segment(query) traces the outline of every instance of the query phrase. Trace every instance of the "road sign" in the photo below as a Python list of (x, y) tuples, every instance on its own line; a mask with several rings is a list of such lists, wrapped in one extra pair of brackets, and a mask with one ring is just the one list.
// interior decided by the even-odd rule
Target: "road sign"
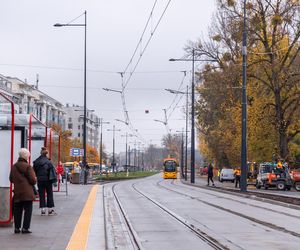
[(84, 153), (83, 149), (77, 148), (71, 148), (70, 151), (70, 156), (76, 157), (77, 156), (83, 156), (83, 151)]

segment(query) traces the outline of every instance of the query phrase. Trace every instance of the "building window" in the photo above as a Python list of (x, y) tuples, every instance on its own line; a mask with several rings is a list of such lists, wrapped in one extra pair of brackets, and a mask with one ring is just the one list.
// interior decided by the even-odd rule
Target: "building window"
[(78, 133), (78, 137), (80, 138), (80, 133)]
[(68, 120), (70, 122), (72, 122), (72, 118), (70, 116)]
[(71, 123), (68, 124), (68, 129), (73, 129), (73, 124)]
[(79, 131), (81, 127), (79, 126), (81, 125), (78, 125), (78, 129)]

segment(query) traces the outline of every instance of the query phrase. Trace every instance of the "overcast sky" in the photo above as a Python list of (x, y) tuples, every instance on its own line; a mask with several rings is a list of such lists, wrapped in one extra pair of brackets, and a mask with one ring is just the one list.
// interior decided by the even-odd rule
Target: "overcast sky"
[[(67, 23), (87, 10), (87, 103), (89, 109), (94, 109), (97, 115), (112, 123), (103, 127), (103, 139), (108, 152), (112, 152), (112, 133), (105, 131), (115, 125), (122, 132), (116, 132), (116, 152), (125, 151), (125, 138), (120, 136), (130, 131), (125, 124), (114, 120), (119, 119), (124, 120), (122, 101), (119, 93), (105, 92), (102, 88), (121, 89), (121, 76), (116, 72), (123, 72), (130, 59), (137, 44), (155, 1), (151, 0), (30, 0), (24, 1), (16, 0), (7, 0), (1, 2), (0, 29), (1, 44), (0, 49), (0, 74), (7, 76), (17, 77), (35, 85), (36, 74), (40, 74), (39, 89), (61, 102), (82, 105), (83, 101), (83, 91), (84, 27), (68, 27), (54, 28), (53, 23)], [(214, 0), (172, 0), (151, 41), (125, 90), (126, 104), (130, 120), (133, 126), (148, 143), (161, 145), (161, 138), (167, 132), (163, 124), (152, 120), (164, 120), (164, 113), (163, 109), (167, 109), (169, 127), (173, 133), (185, 126), (184, 115), (181, 108), (185, 103), (185, 96), (179, 103), (180, 96), (173, 102), (175, 95), (166, 92), (164, 88), (178, 89), (183, 78), (183, 69), (189, 72), (184, 81), (182, 87), (183, 92), (191, 79), (191, 63), (179, 62), (169, 62), (169, 58), (181, 58), (184, 54), (183, 48), (189, 40), (195, 40), (202, 36), (206, 36), (213, 14), (216, 8)], [(137, 57), (139, 55), (169, 0), (158, 0), (149, 27), (146, 31), (142, 43), (138, 50)], [(84, 23), (84, 16), (81, 16), (73, 23)], [(134, 63), (128, 69), (128, 73), (133, 69)], [(136, 138), (129, 138), (132, 145)], [(125, 74), (125, 82), (129, 74)], [(147, 115), (144, 110), (150, 110)]]

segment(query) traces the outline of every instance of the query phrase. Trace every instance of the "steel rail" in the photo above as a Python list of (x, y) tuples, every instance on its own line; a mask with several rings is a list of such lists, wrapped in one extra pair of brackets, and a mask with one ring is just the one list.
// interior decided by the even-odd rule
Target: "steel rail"
[(199, 198), (188, 195), (164, 186), (159, 184), (159, 182), (157, 182), (157, 185), (167, 190), (178, 194), (189, 198), (200, 202), (204, 204), (218, 209), (235, 215), (248, 220), (267, 227), (272, 229), (278, 231), (289, 234), (296, 237), (300, 238), (300, 234), (296, 232), (289, 230), (283, 227), (278, 226), (274, 224), (264, 221), (246, 215), (223, 207), (206, 201), (202, 200)]
[(136, 183), (133, 183), (132, 186), (135, 191), (147, 199), (158, 207), (177, 221), (182, 224), (189, 229), (197, 236), (203, 241), (205, 242), (214, 249), (221, 250), (229, 249), (229, 248), (223, 245), (202, 231), (186, 221), (185, 219), (181, 218), (181, 217), (165, 207), (161, 204), (148, 196), (144, 193), (137, 189), (135, 186)]
[(115, 190), (115, 186), (119, 184), (117, 183), (112, 186), (112, 191), (119, 208), (124, 219), (126, 223), (126, 225), (129, 230), (132, 242), (132, 244), (135, 249), (142, 250), (145, 248), (143, 247), (138, 239), (138, 238), (137, 234), (133, 228), (133, 227), (130, 222), (127, 215), (126, 214), (124, 209), (117, 195)]
[[(284, 215), (289, 217), (296, 218), (300, 219), (300, 216), (292, 215), (288, 213), (279, 211), (272, 209), (264, 207), (257, 205), (249, 204), (249, 203), (238, 200), (232, 198), (226, 197), (220, 195), (214, 194), (207, 192), (203, 192), (204, 194), (216, 197), (216, 198), (228, 200), (239, 203), (245, 205), (261, 209), (276, 213), (280, 215)], [(184, 185), (182, 186), (179, 187), (182, 187), (190, 190), (192, 190), (188, 188), (190, 187), (194, 187), (189, 185), (190, 186), (188, 187)], [(255, 200), (251, 197), (253, 196), (248, 197), (244, 197), (245, 194), (243, 194), (243, 198), (248, 199), (246, 198), (250, 199)], [(204, 190), (213, 191), (217, 191), (209, 188), (208, 188), (204, 188)], [(174, 183), (174, 180), (172, 180), (171, 185), (178, 186), (180, 185), (178, 185)], [(234, 196), (236, 196), (235, 193), (226, 193), (226, 194)], [(159, 181), (156, 185), (161, 186)], [(198, 188), (198, 186), (193, 186), (196, 188)], [(278, 205), (277, 203), (276, 205)]]

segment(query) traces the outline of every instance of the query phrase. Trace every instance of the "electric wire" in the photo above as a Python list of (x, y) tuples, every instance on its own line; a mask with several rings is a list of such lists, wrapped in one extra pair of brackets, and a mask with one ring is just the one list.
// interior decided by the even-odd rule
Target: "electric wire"
[[(125, 82), (122, 79), (122, 90), (121, 94), (122, 100), (123, 105), (125, 105), (125, 99), (126, 101), (125, 95), (125, 91), (124, 91), (132, 77), (132, 76), (140, 62), (149, 44), (163, 17), (171, 1), (172, 0), (169, 0), (155, 27), (151, 32), (150, 36), (147, 41), (145, 46), (141, 51), (138, 59)], [(148, 142), (143, 138), (141, 136), (134, 127), (130, 120), (128, 113), (127, 111), (126, 114), (127, 121), (133, 133), (135, 133), (140, 139), (146, 143)], [(143, 36), (142, 36), (136, 48), (134, 55), (130, 60), (124, 71), (125, 72), (126, 72), (128, 68), (132, 63), (134, 57), (138, 48), (142, 42), (143, 38)], [(150, 14), (150, 16), (147, 21), (146, 27), (147, 27), (150, 19), (152, 18), (153, 11), (156, 5), (157, 1), (158, 0), (156, 0)], [(127, 110), (126, 106), (123, 106), (124, 111)], [(143, 35), (144, 35), (146, 28), (143, 30)]]
[(132, 56), (131, 57), (131, 58), (128, 63), (123, 72), (127, 72), (128, 67), (129, 67), (133, 60), (134, 56), (135, 56), (138, 49), (142, 41), (144, 35), (148, 26), (149, 22), (152, 18), (152, 15), (154, 10), (157, 3), (157, 0), (155, 0), (155, 1), (152, 8), (149, 16), (142, 33), (140, 38), (137, 44)]
[(66, 25), (68, 25), (72, 23), (79, 18), (84, 15), (85, 15), (85, 12), (82, 13), (82, 14), (68, 22)]
[[(53, 70), (57, 70), (76, 71), (82, 71), (85, 69), (77, 68), (64, 67), (46, 66), (31, 65), (23, 64), (16, 64), (0, 63), (0, 66), (9, 66), (16, 67), (33, 68), (46, 69)], [(166, 70), (157, 71), (153, 70), (155, 71), (136, 71), (132, 73), (135, 74), (167, 74), (176, 73), (180, 73), (183, 71), (178, 70), (174, 71)], [(114, 74), (119, 73), (118, 71), (106, 70), (87, 69), (87, 72), (100, 73)], [(129, 74), (128, 72), (123, 72), (124, 75)]]
[(149, 37), (145, 46), (140, 54), (140, 55), (135, 65), (129, 75), (129, 76), (125, 82), (124, 88), (126, 88), (129, 83), (130, 79), (131, 81), (132, 76), (136, 69), (139, 63), (147, 48), (150, 42), (158, 27), (170, 4), (171, 0), (169, 0), (167, 4), (164, 9), (163, 13), (161, 15), (156, 25), (151, 33), (150, 37)]

